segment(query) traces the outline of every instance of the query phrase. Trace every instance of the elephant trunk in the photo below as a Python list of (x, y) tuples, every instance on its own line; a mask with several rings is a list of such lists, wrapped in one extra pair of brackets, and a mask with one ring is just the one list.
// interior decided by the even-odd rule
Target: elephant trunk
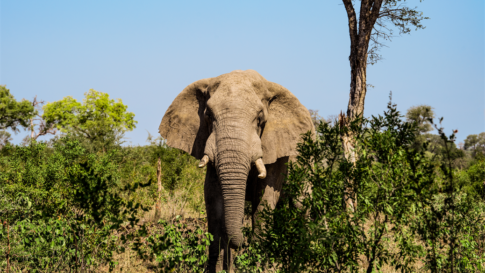
[(224, 206), (225, 226), (231, 248), (237, 248), (243, 243), (243, 235), (241, 230), (244, 213), (244, 206), (247, 175), (248, 172), (239, 166), (234, 168), (231, 170), (225, 170), (220, 173), (221, 186)]
[(251, 167), (251, 162), (250, 145), (246, 136), (249, 132), (240, 128), (230, 128), (231, 136), (227, 135), (228, 128), (226, 127), (217, 138), (218, 148), (216, 165), (221, 185), (223, 199), (225, 220), (225, 227), (229, 242), (230, 248), (237, 248), (243, 243), (243, 235), (241, 230), (244, 213), (244, 206), (247, 177)]

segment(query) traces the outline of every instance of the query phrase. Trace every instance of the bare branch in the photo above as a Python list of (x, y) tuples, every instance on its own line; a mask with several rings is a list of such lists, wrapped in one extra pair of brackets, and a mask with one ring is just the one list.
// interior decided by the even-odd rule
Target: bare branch
[[(35, 96), (32, 102), (32, 106), (36, 109), (36, 116), (35, 116), (30, 119), (31, 127), (31, 140), (35, 140), (40, 136), (46, 135), (49, 134), (55, 135), (57, 131), (57, 130), (52, 123), (49, 127), (46, 124), (40, 113), (42, 110), (42, 106), (46, 102), (42, 100), (37, 100), (37, 96)], [(38, 131), (36, 134), (35, 130), (35, 127), (37, 127), (38, 125)]]
[(425, 28), (422, 24), (422, 20), (429, 19), (428, 17), (423, 17), (421, 12), (417, 10), (406, 6), (404, 3), (400, 3), (396, 1), (387, 1), (383, 3), (378, 14), (378, 17), (372, 30), (370, 41), (371, 43), (367, 52), (369, 59), (367, 63), (370, 64), (374, 64), (383, 58), (378, 52), (381, 48), (385, 46), (382, 40), (387, 41), (392, 41), (392, 38), (395, 37), (393, 28), (398, 29), (399, 35), (411, 33), (410, 26), (414, 26), (416, 30)]

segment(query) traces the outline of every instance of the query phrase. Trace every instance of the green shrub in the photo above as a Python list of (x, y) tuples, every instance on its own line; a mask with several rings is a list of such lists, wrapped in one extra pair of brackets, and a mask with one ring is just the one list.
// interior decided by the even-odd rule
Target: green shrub
[(10, 267), (21, 270), (54, 272), (76, 270), (92, 270), (103, 263), (114, 267), (113, 252), (117, 250), (117, 238), (113, 236), (113, 232), (120, 229), (128, 221), (132, 227), (138, 222), (137, 215), (138, 211), (144, 208), (132, 200), (122, 198), (121, 193), (134, 192), (143, 185), (138, 183), (124, 188), (119, 183), (120, 178), (115, 158), (117, 152), (112, 152), (93, 154), (88, 152), (75, 141), (66, 138), (55, 144), (53, 148), (48, 148), (46, 144), (33, 142), (28, 146), (7, 146), (3, 148), (0, 160), (0, 218), (2, 222), (0, 229), (1, 267), (5, 268), (8, 262)]
[[(434, 272), (485, 272), (485, 204), (472, 189), (474, 185), (458, 183), (461, 177), (455, 178), (456, 172), (453, 168), (453, 149), (446, 148), (454, 145), (455, 137), (454, 133), (448, 136), (444, 133), (443, 129), (435, 125), (444, 144), (444, 159), (439, 162), (440, 172), (435, 180), (436, 188), (431, 197), (422, 201), (423, 209), (418, 211), (415, 221), (411, 222), (409, 228), (420, 236), (421, 242), (426, 248), (426, 254), (423, 261), (425, 265), (422, 269)], [(472, 168), (471, 173), (475, 173)]]
[[(307, 133), (298, 147), (299, 155), (295, 164), (290, 164), (288, 177), (283, 189), (285, 198), (281, 199), (275, 210), (266, 209), (262, 212), (255, 237), (236, 262), (242, 272), (255, 272), (264, 266), (277, 272), (343, 272), (363, 270), (369, 273), (386, 269), (407, 272), (426, 270), (433, 272), (464, 271), (483, 271), (484, 206), (471, 201), (453, 182), (452, 169), (453, 154), (445, 148), (453, 144), (453, 137), (447, 137), (440, 131), (446, 158), (440, 161), (439, 168), (425, 154), (427, 142), (423, 149), (413, 149), (417, 131), (414, 124), (402, 121), (396, 106), (389, 103), (388, 110), (381, 116), (353, 121), (349, 127), (332, 126), (320, 123), (316, 141)], [(340, 136), (349, 129), (356, 138), (355, 164), (344, 157)], [(357, 206), (352, 209), (347, 198)]]
[(485, 201), (485, 160), (481, 160), (477, 161), (477, 163), (473, 165), (466, 171), (461, 171), (465, 177), (465, 184), (463, 185), (464, 189), (467, 193), (473, 197), (479, 198)]
[[(175, 149), (167, 146), (160, 137), (154, 141), (150, 141), (150, 145), (142, 146), (129, 146), (120, 148), (119, 157), (117, 159), (119, 163), (119, 172), (121, 176), (121, 185), (127, 185), (138, 182), (143, 183), (151, 179), (156, 182), (157, 161), (160, 157), (161, 164), (161, 180), (163, 189), (162, 196), (162, 205), (174, 205), (170, 203), (175, 200), (184, 203), (184, 208), (193, 213), (201, 214), (205, 213), (205, 207), (203, 197), (203, 183), (205, 176), (205, 170), (197, 167), (197, 160), (181, 150)], [(132, 194), (137, 201), (147, 206), (153, 206), (158, 197), (158, 188), (157, 183), (152, 183), (151, 186), (140, 190)], [(181, 214), (179, 209), (176, 214)]]
[(177, 215), (172, 221), (159, 220), (159, 225), (151, 226), (150, 234), (143, 243), (138, 243), (138, 251), (140, 256), (145, 260), (156, 261), (158, 269), (162, 272), (204, 272), (204, 268), (208, 258), (207, 248), (213, 239), (212, 235), (206, 231), (207, 229), (204, 223), (194, 219), (184, 219)]

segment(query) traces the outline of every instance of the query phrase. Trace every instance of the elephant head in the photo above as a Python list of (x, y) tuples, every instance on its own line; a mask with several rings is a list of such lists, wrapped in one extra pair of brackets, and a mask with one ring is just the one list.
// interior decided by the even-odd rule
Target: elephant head
[(241, 232), (247, 177), (253, 164), (258, 168), (260, 180), (266, 176), (264, 164), (274, 163), (278, 158), (296, 155), (296, 147), (301, 138), (301, 134), (310, 130), (314, 132), (313, 124), (308, 111), (290, 91), (278, 84), (268, 81), (254, 70), (242, 71), (238, 70), (217, 77), (199, 80), (186, 87), (175, 99), (166, 112), (159, 127), (159, 132), (166, 140), (168, 145), (185, 151), (201, 161), (199, 167), (210, 163), (215, 167), (222, 191), (225, 223), (225, 228), (232, 247), (237, 247), (242, 243), (243, 237)]

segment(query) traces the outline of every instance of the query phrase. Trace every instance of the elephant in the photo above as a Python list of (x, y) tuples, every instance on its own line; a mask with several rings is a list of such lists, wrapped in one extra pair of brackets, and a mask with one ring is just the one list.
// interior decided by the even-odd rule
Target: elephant
[(274, 209), (279, 198), (287, 170), (287, 162), (297, 155), (296, 147), (301, 138), (301, 134), (311, 131), (314, 136), (315, 129), (309, 112), (289, 90), (278, 84), (268, 81), (254, 70), (238, 70), (215, 77), (199, 80), (189, 85), (175, 98), (163, 117), (158, 131), (169, 146), (183, 150), (200, 160), (199, 167), (207, 166), (204, 188), (204, 196), (207, 214), (208, 228), (214, 239), (209, 246), (209, 260), (206, 272), (217, 272), (231, 269), (231, 250), (240, 247), (244, 240), (242, 232), (245, 200), (252, 203), (252, 217), (253, 225), (259, 211), (267, 204)]

